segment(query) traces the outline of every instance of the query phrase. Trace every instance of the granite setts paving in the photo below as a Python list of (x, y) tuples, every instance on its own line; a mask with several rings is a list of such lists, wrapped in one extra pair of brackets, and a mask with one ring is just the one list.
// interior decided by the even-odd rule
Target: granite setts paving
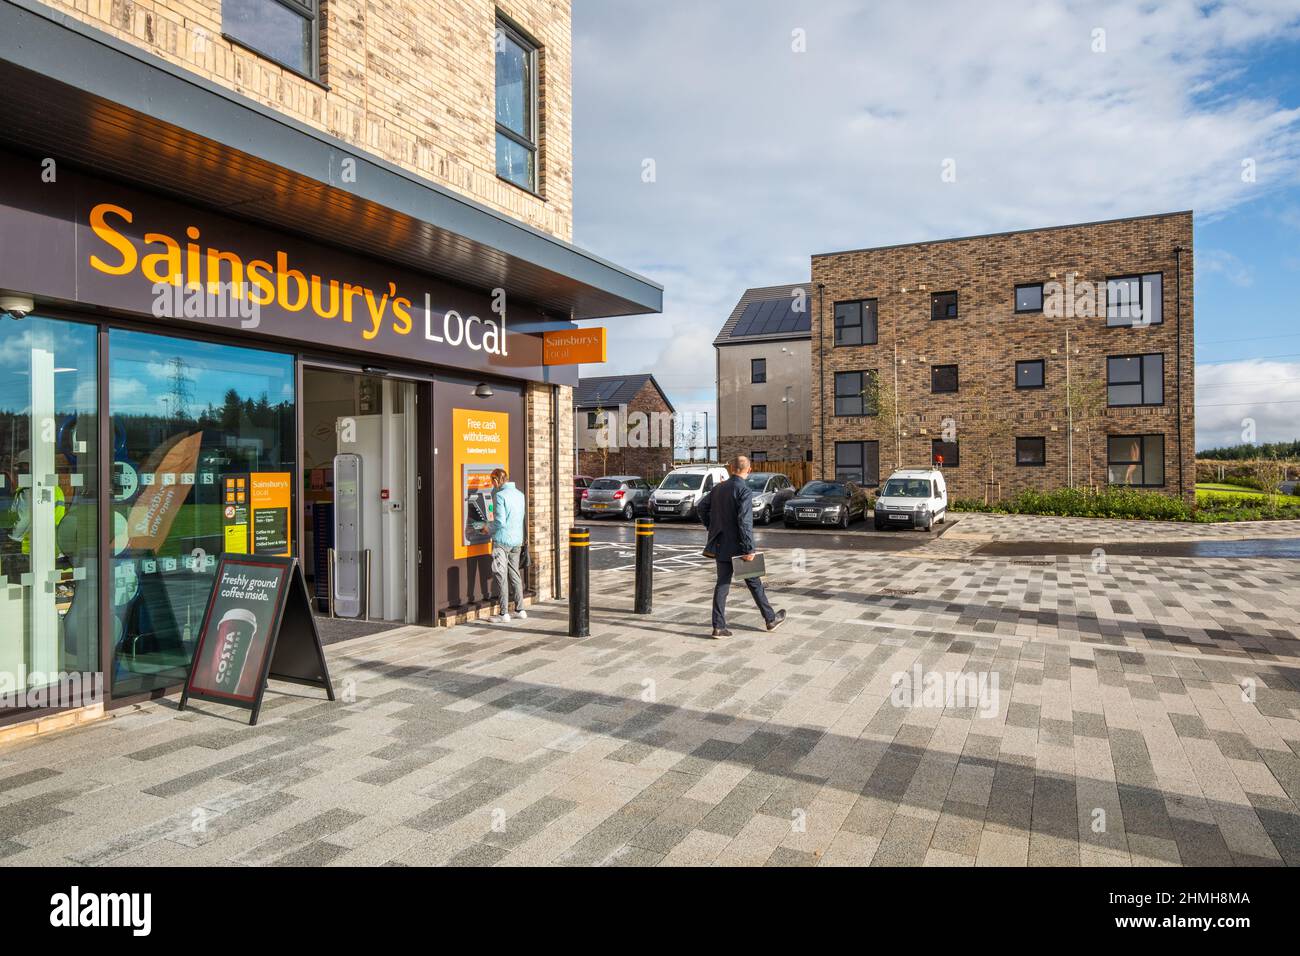
[[(173, 700), (158, 701), (96, 724), (0, 749), (0, 864), (75, 865), (1295, 865), (1300, 856), (1300, 561), (1059, 557), (1024, 561), (945, 555), (806, 551), (770, 559), (772, 596), (791, 616), (781, 631), (766, 633), (742, 588), (732, 596), (733, 639), (708, 640), (709, 577), (685, 571), (658, 578), (653, 616), (633, 617), (627, 575), (606, 571), (593, 582), (592, 638), (570, 640), (563, 604), (540, 605), (524, 623), (431, 630), (407, 627), (326, 648), (341, 700), (331, 704), (309, 689), (273, 684), (258, 727), (246, 727), (243, 713), (208, 703), (178, 714)], [(932, 678), (952, 685), (952, 694), (924, 692)]]

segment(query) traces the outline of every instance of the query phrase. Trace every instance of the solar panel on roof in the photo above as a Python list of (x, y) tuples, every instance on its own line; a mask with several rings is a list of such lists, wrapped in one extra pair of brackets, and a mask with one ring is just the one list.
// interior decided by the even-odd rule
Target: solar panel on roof
[(782, 297), (775, 299), (767, 299), (749, 303), (730, 334), (734, 338), (752, 336), (781, 334), (796, 331), (806, 331), (811, 329), (809, 312), (794, 312), (794, 297)]

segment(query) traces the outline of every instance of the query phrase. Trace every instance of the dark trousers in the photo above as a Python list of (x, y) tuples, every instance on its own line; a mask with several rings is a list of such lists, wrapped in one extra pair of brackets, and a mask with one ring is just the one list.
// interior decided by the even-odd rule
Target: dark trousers
[[(717, 579), (713, 597), (712, 624), (715, 629), (726, 628), (725, 611), (727, 598), (733, 576), (733, 567), (731, 559), (717, 559)], [(761, 577), (752, 577), (744, 580), (766, 624), (770, 623), (776, 616), (767, 598)]]

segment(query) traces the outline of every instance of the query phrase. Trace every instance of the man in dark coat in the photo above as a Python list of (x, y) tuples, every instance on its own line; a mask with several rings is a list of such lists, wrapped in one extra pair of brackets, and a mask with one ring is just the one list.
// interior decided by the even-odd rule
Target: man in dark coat
[[(739, 456), (727, 464), (732, 477), (715, 486), (700, 502), (697, 509), (701, 521), (709, 531), (704, 554), (716, 558), (717, 573), (712, 612), (712, 638), (719, 639), (732, 636), (726, 625), (725, 609), (728, 592), (733, 576), (733, 558), (740, 557), (745, 561), (753, 561), (755, 557), (753, 534), (753, 493), (746, 480), (751, 470), (750, 460), (743, 456)], [(744, 579), (769, 631), (776, 629), (787, 618), (784, 610), (774, 611), (768, 600), (760, 576)]]

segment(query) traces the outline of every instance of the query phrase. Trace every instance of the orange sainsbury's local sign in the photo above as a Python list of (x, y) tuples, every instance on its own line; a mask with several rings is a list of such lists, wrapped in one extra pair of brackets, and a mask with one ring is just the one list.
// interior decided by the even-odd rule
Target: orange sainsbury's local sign
[(577, 370), (547, 370), (543, 360), (543, 333), (536, 327), (555, 320), (533, 305), (512, 300), (504, 290), (481, 291), (387, 261), (357, 254), (77, 172), (60, 170), (58, 181), (32, 189), (40, 174), (38, 162), (25, 157), (0, 156), (0, 288), (18, 290), (44, 300), (79, 304), (149, 316), (162, 322), (216, 327), (238, 335), (342, 350), (542, 382), (574, 384)]
[(543, 333), (543, 364), (547, 366), (587, 363), (602, 363), (606, 361), (606, 330), (602, 328), (585, 328), (572, 330), (551, 331)]

